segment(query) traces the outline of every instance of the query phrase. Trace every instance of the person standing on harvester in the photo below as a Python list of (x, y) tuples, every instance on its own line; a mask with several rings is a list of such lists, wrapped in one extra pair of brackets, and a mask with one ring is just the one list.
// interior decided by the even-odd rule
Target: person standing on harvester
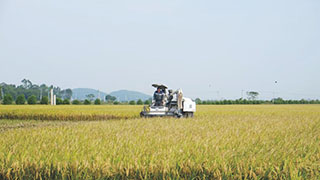
[(154, 95), (153, 97), (155, 101), (155, 106), (163, 106), (164, 96), (164, 94), (162, 90), (160, 90), (162, 89), (158, 87), (156, 91), (155, 90)]

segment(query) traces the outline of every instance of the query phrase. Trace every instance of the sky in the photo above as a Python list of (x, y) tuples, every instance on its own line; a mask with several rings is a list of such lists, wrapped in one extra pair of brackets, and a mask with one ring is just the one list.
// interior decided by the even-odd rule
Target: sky
[(258, 91), (261, 99), (270, 99), (274, 97), (281, 97), (287, 99), (320, 99), (320, 0), (225, 0), (221, 1), (211, 0), (70, 0), (0, 0), (0, 82), (19, 84), (22, 79), (26, 78), (37, 84), (45, 83), (65, 88), (93, 88), (109, 93), (119, 89), (137, 90), (151, 95), (154, 90), (151, 86), (152, 83), (162, 83), (174, 89), (181, 88), (186, 97), (206, 99), (235, 99), (244, 96), (246, 91)]

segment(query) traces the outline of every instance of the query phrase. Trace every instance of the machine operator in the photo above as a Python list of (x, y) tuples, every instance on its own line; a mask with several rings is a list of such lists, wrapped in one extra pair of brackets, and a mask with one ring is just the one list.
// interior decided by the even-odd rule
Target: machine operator
[(164, 102), (165, 95), (163, 91), (162, 92), (161, 88), (158, 87), (156, 91), (155, 90), (154, 95), (153, 97), (155, 101), (155, 106), (163, 106)]

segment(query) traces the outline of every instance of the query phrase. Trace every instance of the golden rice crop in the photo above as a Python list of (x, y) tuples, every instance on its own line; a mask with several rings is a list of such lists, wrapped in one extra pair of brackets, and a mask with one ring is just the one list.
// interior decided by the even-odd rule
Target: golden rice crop
[[(55, 122), (55, 125), (39, 126), (41, 122), (34, 121), (35, 127), (17, 128), (0, 131), (0, 179), (140, 179), (320, 179), (320, 105), (283, 105), (240, 106), (234, 105), (232, 106), (198, 106), (198, 111), (195, 118), (191, 119), (158, 118), (146, 119), (135, 118), (125, 120), (66, 122)], [(10, 121), (6, 120), (0, 127), (8, 125)], [(24, 123), (18, 119), (17, 123)], [(131, 109), (133, 114), (136, 109)]]
[(50, 120), (73, 121), (89, 121), (96, 120), (119, 119), (126, 119), (130, 118), (139, 117), (139, 112), (142, 107), (140, 106), (136, 106), (123, 105), (119, 106), (109, 105), (94, 106), (96, 105), (84, 106), (74, 106), (70, 105), (66, 106), (58, 106), (38, 105), (34, 106), (20, 105), (0, 106), (0, 119), (9, 119), (32, 120)]

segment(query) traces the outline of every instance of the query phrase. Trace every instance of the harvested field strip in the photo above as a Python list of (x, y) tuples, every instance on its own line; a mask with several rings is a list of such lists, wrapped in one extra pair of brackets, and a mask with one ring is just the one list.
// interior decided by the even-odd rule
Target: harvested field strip
[(17, 129), (36, 128), (50, 127), (63, 126), (67, 126), (71, 125), (73, 126), (85, 123), (90, 121), (48, 121), (30, 120), (0, 120), (0, 133), (5, 131)]

